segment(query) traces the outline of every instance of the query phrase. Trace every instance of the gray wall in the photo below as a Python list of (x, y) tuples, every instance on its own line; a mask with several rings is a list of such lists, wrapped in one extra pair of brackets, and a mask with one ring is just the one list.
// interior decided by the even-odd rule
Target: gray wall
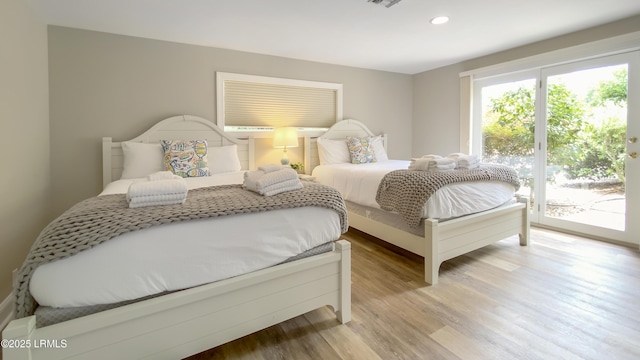
[(0, 121), (3, 154), (6, 158), (0, 178), (0, 275), (0, 303), (10, 294), (12, 283), (11, 274), (13, 269), (20, 266), (35, 238), (42, 228), (50, 218), (50, 174), (48, 104), (47, 55), (47, 36), (46, 27), (32, 12), (22, 0), (1, 0), (0, 6), (0, 107), (2, 114)]
[(375, 132), (388, 132), (390, 139), (389, 152), (392, 157), (407, 158), (411, 152), (410, 142), (412, 121), (412, 77), (408, 75), (376, 71), (212, 48), (130, 37), (61, 27), (49, 26), (50, 105), (53, 203), (54, 213), (59, 213), (81, 199), (98, 194), (101, 189), (101, 136), (111, 136), (117, 141), (133, 138), (161, 119), (180, 114), (192, 114), (215, 121), (215, 72), (218, 71), (307, 80), (342, 83), (344, 87), (344, 117), (362, 120)]
[(459, 73), (471, 70), (527, 57), (572, 46), (578, 45), (632, 32), (640, 31), (640, 15), (627, 19), (521, 47), (452, 65), (414, 75), (413, 80), (413, 123), (412, 156), (418, 156), (430, 153), (443, 154), (459, 151), (460, 114), (459, 110), (460, 100)]

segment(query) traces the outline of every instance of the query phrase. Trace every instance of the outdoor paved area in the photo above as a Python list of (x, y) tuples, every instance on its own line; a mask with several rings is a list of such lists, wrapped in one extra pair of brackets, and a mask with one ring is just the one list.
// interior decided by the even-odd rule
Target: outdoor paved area
[(547, 188), (547, 214), (561, 219), (619, 230), (624, 230), (625, 204), (625, 197), (618, 187), (595, 189), (582, 188), (550, 187)]

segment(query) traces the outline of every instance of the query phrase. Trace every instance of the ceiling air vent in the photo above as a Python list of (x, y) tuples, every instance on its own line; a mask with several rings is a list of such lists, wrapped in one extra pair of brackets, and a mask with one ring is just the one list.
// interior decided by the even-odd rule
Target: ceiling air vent
[(388, 8), (396, 4), (402, 0), (368, 0), (368, 2), (376, 4), (382, 4), (386, 7)]

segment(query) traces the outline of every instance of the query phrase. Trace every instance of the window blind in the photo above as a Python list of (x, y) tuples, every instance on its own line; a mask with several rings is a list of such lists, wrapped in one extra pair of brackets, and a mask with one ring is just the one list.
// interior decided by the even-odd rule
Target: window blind
[(281, 127), (316, 128), (328, 128), (341, 119), (341, 84), (319, 83), (285, 79), (258, 77), (253, 77), (259, 81), (252, 81), (251, 76), (237, 76), (245, 78), (238, 80), (226, 74), (217, 88), (222, 91), (223, 101), (217, 103), (223, 106), (222, 116), (225, 129), (230, 130), (238, 130), (245, 127), (249, 129), (267, 129)]

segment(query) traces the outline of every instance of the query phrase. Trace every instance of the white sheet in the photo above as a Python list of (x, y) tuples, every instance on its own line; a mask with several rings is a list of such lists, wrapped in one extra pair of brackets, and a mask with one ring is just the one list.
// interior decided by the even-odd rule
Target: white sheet
[[(512, 199), (515, 193), (515, 189), (512, 185), (500, 182), (470, 182), (446, 185), (433, 194), (423, 207), (422, 218), (447, 219), (487, 210), (501, 205)], [(317, 182), (334, 187), (340, 191), (344, 199), (357, 204), (380, 209), (379, 205), (375, 199), (379, 183), (387, 172), (395, 170), (408, 168), (410, 161), (398, 160), (389, 160), (366, 164), (350, 164), (346, 163), (317, 166), (312, 172)]]
[[(199, 220), (163, 225), (125, 234), (68, 258), (42, 265), (36, 269), (30, 283), (30, 291), (40, 305), (58, 307), (70, 307), (112, 303), (139, 298), (165, 291), (172, 291), (199, 285), (257, 270), (277, 264), (291, 257), (321, 244), (338, 239), (341, 234), (339, 217), (333, 210), (317, 207), (306, 207)], [(219, 174), (209, 177), (186, 179), (190, 189), (228, 183), (242, 183), (243, 172)], [(124, 193), (133, 180), (117, 180), (108, 185), (101, 195), (107, 194)]]

